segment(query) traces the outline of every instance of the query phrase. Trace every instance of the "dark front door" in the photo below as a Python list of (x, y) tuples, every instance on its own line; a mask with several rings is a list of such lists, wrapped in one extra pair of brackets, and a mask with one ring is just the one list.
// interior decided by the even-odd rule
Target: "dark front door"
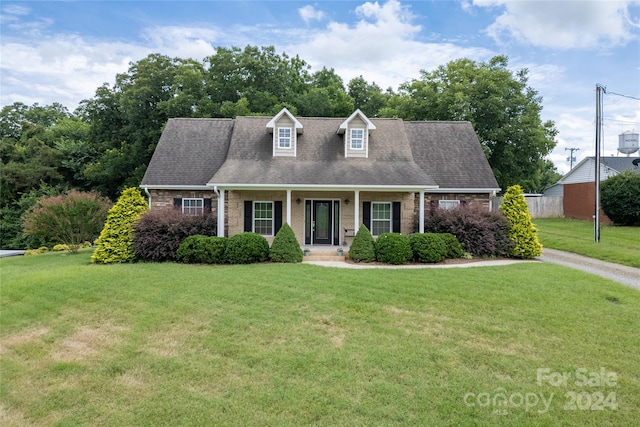
[(332, 201), (313, 201), (313, 244), (332, 244)]

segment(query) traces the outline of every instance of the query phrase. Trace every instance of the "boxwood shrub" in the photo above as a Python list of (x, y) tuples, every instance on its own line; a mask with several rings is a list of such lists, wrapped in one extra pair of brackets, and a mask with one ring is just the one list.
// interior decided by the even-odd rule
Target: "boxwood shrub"
[(176, 259), (180, 262), (194, 264), (222, 264), (225, 259), (225, 252), (227, 239), (223, 237), (208, 236), (200, 235), (193, 235), (186, 238), (180, 245), (176, 252)]
[(430, 233), (414, 233), (409, 236), (409, 240), (410, 242), (414, 260), (423, 263), (437, 263), (443, 261), (447, 255), (447, 247), (442, 234)]
[(446, 252), (445, 258), (450, 259), (461, 258), (464, 252), (461, 244), (456, 237), (456, 236), (450, 233), (441, 233), (437, 235), (439, 235), (444, 242), (447, 249), (447, 254)]
[(225, 253), (225, 261), (231, 264), (247, 264), (267, 261), (269, 254), (269, 245), (264, 236), (251, 232), (246, 232), (237, 234), (228, 238)]
[(284, 223), (276, 235), (269, 252), (269, 258), (274, 262), (293, 263), (298, 262), (302, 262), (303, 257), (303, 253), (292, 229), (287, 223)]
[(375, 250), (376, 260), (383, 263), (400, 265), (398, 264), (405, 264), (413, 258), (413, 253), (411, 247), (410, 241), (408, 236), (397, 233), (385, 233), (377, 237), (375, 244)]

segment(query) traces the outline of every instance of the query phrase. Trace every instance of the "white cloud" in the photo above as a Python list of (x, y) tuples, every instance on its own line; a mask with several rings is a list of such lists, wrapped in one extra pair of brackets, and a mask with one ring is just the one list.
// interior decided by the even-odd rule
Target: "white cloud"
[(319, 21), (325, 19), (326, 15), (323, 11), (317, 9), (310, 5), (307, 5), (297, 10), (301, 18), (308, 24), (309, 22), (314, 20)]
[(219, 37), (219, 31), (212, 28), (171, 26), (157, 27), (146, 28), (143, 32), (143, 36), (155, 50), (169, 56), (200, 59), (213, 54), (215, 51), (212, 45)]
[(637, 32), (640, 22), (630, 17), (628, 6), (634, 2), (624, 1), (519, 1), (497, 0), (474, 0), (473, 5), (479, 7), (504, 7), (504, 12), (487, 29), (487, 33), (498, 42), (504, 42), (514, 39), (519, 43), (537, 46), (563, 49), (578, 48), (589, 48), (624, 44), (630, 40), (638, 37)]
[(2, 8), (2, 12), (4, 16), (4, 14), (11, 15), (28, 15), (30, 12), (30, 8), (24, 6), (13, 4), (8, 4), (10, 5), (4, 5)]
[(451, 43), (427, 43), (417, 40), (417, 36), (422, 30), (421, 26), (413, 24), (413, 16), (410, 9), (396, 0), (390, 0), (383, 4), (367, 2), (357, 7), (355, 11), (358, 20), (352, 26), (342, 22), (331, 21), (325, 28), (307, 34), (301, 42), (284, 47), (286, 51), (300, 53), (315, 69), (324, 66), (335, 69), (346, 83), (351, 79), (360, 75), (370, 82), (375, 82), (384, 89), (391, 87), (396, 89), (399, 84), (418, 77), (420, 69), (431, 69), (450, 61), (462, 57), (485, 59), (492, 55), (489, 49), (459, 46)]

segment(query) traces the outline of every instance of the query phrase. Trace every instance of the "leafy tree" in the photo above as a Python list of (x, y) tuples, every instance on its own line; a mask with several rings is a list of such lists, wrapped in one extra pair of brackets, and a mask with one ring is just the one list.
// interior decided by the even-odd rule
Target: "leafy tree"
[(547, 167), (544, 158), (554, 147), (557, 132), (552, 121), (541, 122), (542, 99), (534, 89), (528, 86), (527, 70), (523, 69), (514, 73), (508, 69), (508, 59), (504, 56), (496, 56), (488, 62), (478, 63), (469, 59), (460, 59), (439, 67), (432, 72), (422, 71), (422, 78), (402, 85), (399, 92), (389, 102), (389, 106), (383, 109), (383, 114), (410, 120), (443, 120), (470, 121), (473, 125), (500, 186), (504, 188), (520, 182), (528, 192), (540, 188), (541, 172)]
[(369, 117), (377, 117), (380, 111), (386, 106), (389, 94), (383, 94), (382, 89), (374, 83), (370, 84), (361, 76), (353, 79), (348, 83), (348, 95), (353, 99), (355, 108), (360, 110)]
[(133, 225), (148, 209), (147, 203), (137, 188), (129, 188), (124, 190), (114, 206), (109, 210), (106, 222), (97, 241), (97, 247), (92, 257), (93, 263), (120, 263), (131, 262), (136, 259), (136, 255), (133, 245)]
[(41, 238), (44, 242), (67, 245), (70, 252), (75, 253), (81, 247), (84, 242), (93, 240), (103, 226), (110, 203), (107, 199), (94, 192), (86, 193), (73, 190), (67, 193), (56, 197), (45, 197), (38, 200), (34, 206), (24, 214), (24, 234), (37, 238)]
[(514, 242), (514, 246), (510, 250), (509, 254), (514, 257), (528, 259), (541, 255), (542, 247), (538, 239), (535, 226), (531, 220), (526, 201), (523, 194), (522, 189), (518, 184), (508, 187), (499, 210), (505, 215), (509, 222), (508, 236)]
[(640, 223), (640, 173), (637, 173), (632, 170), (628, 170), (605, 180), (601, 185), (601, 206), (604, 212), (614, 223), (628, 226)]

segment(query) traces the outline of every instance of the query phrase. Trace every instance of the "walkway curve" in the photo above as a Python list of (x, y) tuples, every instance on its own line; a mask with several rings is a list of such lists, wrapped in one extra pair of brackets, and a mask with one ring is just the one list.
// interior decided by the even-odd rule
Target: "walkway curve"
[(595, 259), (568, 252), (544, 248), (543, 253), (538, 259), (544, 262), (548, 262), (558, 264), (580, 270), (603, 277), (640, 290), (640, 269)]

